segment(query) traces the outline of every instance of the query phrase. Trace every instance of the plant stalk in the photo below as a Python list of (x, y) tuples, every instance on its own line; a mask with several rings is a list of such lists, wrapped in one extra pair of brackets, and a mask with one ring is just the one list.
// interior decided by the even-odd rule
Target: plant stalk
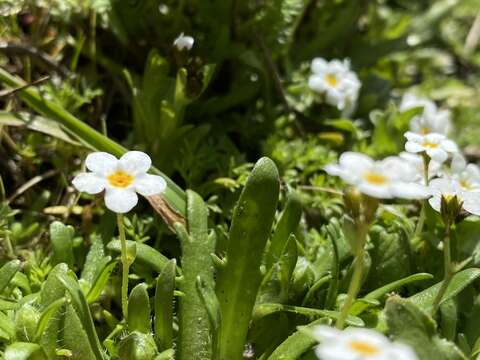
[[(418, 221), (415, 229), (414, 236), (415, 239), (418, 239), (422, 233), (426, 217), (426, 208), (427, 200), (423, 200), (422, 203), (421, 211), (420, 212)], [(423, 173), (425, 186), (429, 186), (429, 169), (430, 159), (426, 153), (422, 154), (424, 169)]]
[(433, 303), (432, 315), (434, 315), (438, 310), (441, 301), (447, 289), (454, 274), (454, 271), (451, 259), (451, 228), (450, 224), (446, 224), (444, 244), (444, 250), (443, 248), (444, 256), (444, 278), (441, 286), (437, 294)]
[(120, 241), (121, 245), (121, 251), (122, 273), (121, 301), (122, 307), (122, 313), (125, 320), (126, 321), (128, 317), (128, 284), (129, 266), (130, 266), (127, 254), (127, 248), (123, 216), (122, 214), (117, 214), (117, 223), (119, 234)]
[(356, 299), (359, 291), (363, 275), (364, 264), (365, 244), (367, 231), (366, 230), (367, 225), (363, 224), (361, 226), (357, 226), (357, 231), (359, 242), (357, 246), (355, 258), (355, 266), (353, 275), (350, 282), (346, 300), (341, 310), (339, 317), (336, 322), (336, 329), (343, 329), (351, 307)]

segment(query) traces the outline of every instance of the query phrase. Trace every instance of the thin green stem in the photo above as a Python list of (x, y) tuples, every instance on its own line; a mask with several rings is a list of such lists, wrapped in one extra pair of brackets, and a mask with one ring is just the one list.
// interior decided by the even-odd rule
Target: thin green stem
[(357, 227), (357, 231), (359, 243), (357, 245), (355, 260), (355, 265), (354, 272), (351, 279), (347, 295), (347, 298), (341, 310), (339, 317), (336, 322), (336, 328), (343, 329), (351, 307), (356, 299), (359, 291), (363, 274), (364, 262), (364, 249), (366, 237), (366, 230), (362, 227)]
[(453, 265), (451, 259), (451, 230), (450, 224), (446, 224), (444, 244), (444, 250), (443, 248), (444, 256), (444, 278), (441, 286), (437, 294), (433, 303), (433, 307), (432, 312), (433, 316), (437, 312), (441, 301), (449, 285), (454, 273)]
[[(415, 229), (414, 236), (415, 239), (418, 239), (422, 233), (426, 217), (426, 208), (427, 200), (423, 200), (417, 224)], [(422, 154), (423, 162), (423, 168), (424, 170), (423, 173), (425, 187), (429, 185), (429, 170), (430, 158), (424, 153)]]
[(129, 266), (130, 266), (127, 253), (127, 248), (123, 216), (122, 214), (117, 214), (117, 224), (119, 232), (119, 236), (121, 244), (121, 251), (122, 273), (121, 301), (122, 305), (122, 313), (125, 320), (127, 320), (128, 314), (128, 282)]

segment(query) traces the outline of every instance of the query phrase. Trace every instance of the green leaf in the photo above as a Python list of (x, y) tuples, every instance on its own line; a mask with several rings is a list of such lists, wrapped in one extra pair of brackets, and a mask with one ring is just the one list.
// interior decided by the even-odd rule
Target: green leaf
[(371, 300), (376, 300), (399, 288), (412, 283), (432, 279), (433, 275), (426, 273), (417, 273), (419, 274), (414, 274), (399, 280), (395, 281), (373, 291), (369, 293), (362, 298), (355, 302), (351, 308), (350, 313), (353, 315), (360, 315), (363, 311), (369, 307), (369, 304), (361, 301), (362, 299)]
[(389, 332), (395, 339), (412, 347), (416, 353), (420, 360), (429, 360), (433, 359), (444, 360), (465, 360), (467, 359), (455, 345), (455, 344), (439, 337), (435, 332), (436, 325), (432, 318), (417, 306), (407, 299), (403, 299), (397, 296), (391, 298), (387, 301), (386, 308), (386, 318)]
[(66, 303), (66, 298), (61, 298), (49, 304), (42, 312), (38, 321), (35, 333), (34, 339), (37, 340), (41, 338), (45, 331), (50, 320), (57, 312), (60, 308), (62, 306)]
[[(316, 309), (296, 306), (279, 304), (271, 303), (267, 303), (263, 304), (255, 305), (253, 317), (257, 320), (273, 313), (282, 312), (288, 312), (293, 313), (311, 318), (320, 318), (325, 317), (333, 319), (338, 319), (340, 313), (336, 311)], [(366, 325), (365, 324), (362, 319), (355, 316), (349, 316), (347, 319), (347, 324), (358, 327), (362, 327)]]
[[(441, 304), (448, 300), (453, 298), (480, 276), (480, 269), (476, 268), (468, 268), (454, 275), (440, 303)], [(416, 294), (410, 297), (409, 300), (423, 310), (428, 311), (432, 311), (434, 300), (441, 286), (441, 281), (435, 285)]]
[(16, 342), (11, 344), (5, 349), (4, 358), (6, 360), (48, 360), (47, 356), (43, 350), (40, 345), (32, 343), (26, 342)]
[(68, 268), (67, 264), (61, 263), (56, 265), (49, 274), (40, 292), (40, 303), (44, 308), (48, 306), (52, 303), (65, 296), (65, 288), (63, 284), (59, 281), (59, 276), (64, 275), (68, 272)]
[(283, 303), (287, 301), (292, 275), (296, 265), (298, 256), (297, 253), (297, 242), (296, 238), (292, 233), (285, 244), (281, 256), (277, 258), (276, 262), (267, 273), (264, 278), (260, 288), (256, 303), (274, 302), (279, 303)]
[(50, 239), (52, 243), (53, 249), (53, 254), (52, 261), (55, 265), (61, 263), (66, 263), (72, 269), (74, 264), (73, 248), (73, 244), (74, 228), (68, 225), (64, 225), (63, 222), (55, 221), (50, 224)]
[(295, 232), (300, 220), (302, 212), (302, 203), (299, 194), (294, 191), (289, 191), (287, 200), (284, 211), (282, 213), (271, 238), (269, 248), (266, 257), (266, 268), (269, 269), (279, 260), (283, 253), (286, 244), (289, 239), (290, 234)]
[(12, 260), (3, 265), (0, 269), (0, 293), (2, 293), (19, 270), (21, 266), (21, 262), (18, 260)]
[(183, 280), (178, 286), (185, 295), (179, 298), (179, 336), (177, 356), (179, 360), (189, 360), (193, 358), (200, 360), (209, 360), (212, 356), (212, 337), (211, 324), (207, 309), (197, 289), (197, 277), (201, 278), (205, 285), (214, 289), (214, 268), (212, 259), (210, 255), (215, 252), (215, 238), (208, 235), (208, 212), (207, 207), (202, 198), (192, 190), (187, 190), (187, 219), (188, 233), (183, 225), (176, 223), (177, 236), (179, 237), (182, 251), (182, 264)]
[(106, 286), (112, 272), (117, 265), (116, 261), (110, 262), (112, 258), (108, 256), (104, 258), (105, 262), (103, 269), (100, 269), (98, 276), (94, 279), (89, 291), (87, 295), (87, 299), (88, 303), (92, 303), (96, 301), (99, 297)]
[[(164, 266), (168, 263), (169, 259), (153, 248), (145, 244), (127, 240), (127, 246), (131, 246), (136, 245), (136, 254), (135, 261), (159, 273), (163, 270)], [(121, 254), (121, 244), (119, 240), (112, 240), (107, 246), (107, 250), (113, 251), (118, 254)]]
[(172, 259), (166, 265), (158, 277), (156, 282), (155, 303), (154, 307), (155, 315), (154, 321), (155, 335), (159, 339), (163, 349), (169, 349), (173, 347), (173, 307), (175, 284), (175, 278), (176, 260)]
[(19, 127), (26, 127), (31, 130), (39, 132), (58, 139), (73, 145), (79, 146), (80, 144), (72, 139), (72, 137), (63, 130), (58, 123), (46, 118), (32, 115), (28, 113), (20, 112), (22, 113), (13, 113), (5, 111), (0, 111), (0, 125)]
[(128, 318), (127, 322), (129, 331), (137, 331), (146, 334), (150, 333), (151, 329), (150, 322), (150, 304), (147, 289), (147, 284), (142, 283), (135, 286), (132, 290), (129, 297), (128, 302)]
[(64, 322), (63, 326), (60, 330), (59, 343), (62, 344), (62, 347), (68, 349), (72, 354), (74, 358), (83, 359), (101, 359), (101, 353), (95, 353), (95, 350), (89, 340), (89, 336), (82, 322), (78, 313), (71, 304), (67, 304), (65, 308)]
[(98, 274), (106, 265), (110, 260), (106, 260), (103, 242), (101, 236), (97, 234), (92, 234), (91, 239), (91, 243), (81, 274), (81, 279), (92, 285), (95, 279)]
[(235, 208), (229, 235), (226, 266), (219, 271), (216, 289), (218, 299), (220, 304), (222, 320), (218, 345), (218, 360), (241, 360), (253, 308), (261, 280), (260, 263), (267, 239), (270, 233), (278, 200), (279, 190), (279, 177), (277, 169), (273, 161), (267, 158), (261, 158), (256, 164), (249, 176)]
[[(93, 321), (86, 298), (81, 290), (77, 281), (74, 277), (73, 273), (69, 272), (68, 274), (61, 274), (57, 275), (59, 281), (63, 284), (65, 288), (71, 296), (72, 304), (76, 312), (86, 335), (96, 360), (103, 360), (102, 349)], [(71, 313), (70, 316), (74, 317)], [(67, 316), (69, 313), (67, 310)]]
[(328, 321), (324, 318), (314, 321), (306, 326), (301, 327), (302, 330), (297, 331), (291, 335), (281, 344), (277, 347), (273, 353), (269, 356), (267, 360), (296, 360), (303, 354), (313, 347), (317, 342), (313, 337), (307, 334), (304, 330), (311, 330), (315, 326), (326, 323)]
[(119, 352), (119, 360), (150, 360), (154, 358), (158, 353), (156, 345), (153, 337), (149, 334), (134, 331), (129, 335), (121, 340), (118, 348)]

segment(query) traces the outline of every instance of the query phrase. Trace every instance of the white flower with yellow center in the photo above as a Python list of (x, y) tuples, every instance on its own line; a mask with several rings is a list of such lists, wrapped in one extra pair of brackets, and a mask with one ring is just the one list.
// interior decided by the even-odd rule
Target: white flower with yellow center
[(312, 74), (309, 78), (308, 84), (311, 89), (316, 92), (325, 95), (325, 101), (329, 104), (336, 107), (341, 111), (349, 114), (354, 110), (358, 97), (361, 84), (356, 74), (350, 70), (350, 64), (349, 60), (340, 61), (335, 59), (329, 62), (322, 58), (314, 58), (311, 65)]
[(345, 152), (340, 156), (338, 164), (330, 164), (325, 167), (325, 171), (331, 175), (338, 176), (342, 178), (347, 183), (354, 186), (361, 192), (372, 197), (383, 199), (395, 198), (414, 199), (420, 199), (427, 198), (430, 194), (426, 187), (416, 182), (416, 170), (412, 166), (402, 159), (398, 157), (388, 157), (380, 161), (375, 161), (364, 154), (353, 152)]
[(317, 326), (313, 331), (313, 335), (320, 343), (315, 349), (315, 353), (320, 360), (417, 360), (416, 354), (409, 346), (391, 341), (384, 335), (373, 330), (358, 328), (351, 328), (341, 331), (328, 326)]
[(453, 180), (457, 181), (462, 190), (469, 192), (480, 192), (480, 168), (475, 164), (467, 164), (465, 158), (460, 154), (455, 154), (453, 157), (452, 162), (450, 167), (451, 169), (450, 175)]
[(146, 174), (151, 166), (151, 158), (146, 154), (139, 151), (131, 151), (126, 153), (119, 159), (112, 155), (105, 152), (95, 152), (88, 155), (85, 162), (86, 168), (91, 171), (78, 174), (72, 181), (73, 184), (78, 191), (85, 192), (89, 194), (97, 194), (105, 190), (105, 204), (107, 208), (117, 213), (125, 213), (129, 211), (137, 204), (138, 200), (137, 193), (145, 196), (149, 196), (161, 193), (166, 189), (166, 182), (163, 177), (154, 175)]
[(441, 212), (441, 201), (442, 197), (449, 200), (456, 196), (462, 204), (462, 208), (469, 213), (475, 215), (480, 216), (480, 192), (465, 191), (457, 180), (448, 177), (433, 179), (429, 185), (430, 191), (433, 196), (429, 200), (431, 207), (438, 212)]
[(436, 133), (430, 133), (423, 135), (411, 132), (406, 132), (405, 136), (407, 140), (405, 147), (406, 151), (413, 153), (421, 153), (425, 152), (430, 158), (440, 163), (442, 163), (448, 159), (449, 155), (458, 152), (458, 146), (451, 140), (450, 140), (444, 135)]
[(430, 133), (437, 133), (445, 135), (448, 135), (452, 128), (450, 117), (450, 112), (447, 110), (438, 109), (436, 104), (431, 100), (424, 98), (420, 98), (410, 93), (408, 93), (403, 96), (402, 101), (400, 106), (400, 110), (404, 111), (419, 107), (424, 108), (420, 114), (413, 117), (410, 123), (410, 130), (415, 133), (424, 135)]
[(187, 51), (191, 50), (194, 44), (194, 38), (190, 36), (184, 35), (184, 33), (182, 33), (174, 40), (173, 45), (177, 50), (182, 51)]

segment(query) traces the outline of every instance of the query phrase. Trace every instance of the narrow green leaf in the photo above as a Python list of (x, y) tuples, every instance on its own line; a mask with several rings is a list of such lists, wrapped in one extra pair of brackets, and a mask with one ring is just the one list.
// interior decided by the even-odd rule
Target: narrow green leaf
[[(480, 277), (480, 269), (476, 268), (468, 268), (454, 275), (440, 303), (441, 304), (448, 300), (453, 298), (461, 292), (461, 291), (475, 280)], [(410, 301), (425, 311), (431, 311), (432, 309), (434, 300), (441, 286), (441, 282), (437, 283), (437, 284), (414, 295), (408, 298)]]
[(294, 191), (289, 191), (287, 202), (273, 233), (268, 251), (266, 255), (266, 268), (270, 269), (274, 263), (278, 262), (282, 254), (289, 239), (291, 233), (294, 233), (300, 221), (302, 210), (302, 206), (300, 196)]
[(66, 298), (61, 298), (49, 304), (42, 312), (37, 325), (34, 339), (36, 340), (40, 339), (46, 328), (50, 320), (60, 307), (66, 303)]
[[(294, 333), (290, 336), (281, 344), (275, 349), (273, 353), (269, 356), (267, 360), (295, 360), (299, 358), (303, 354), (313, 347), (317, 342), (314, 338), (310, 336), (304, 331), (299, 330)], [(306, 329), (310, 330), (315, 326), (326, 323), (327, 319), (323, 318), (314, 321), (306, 326), (303, 326), (302, 329)]]
[(93, 282), (89, 291), (87, 295), (87, 302), (90, 303), (96, 301), (101, 294), (105, 287), (109, 279), (112, 272), (118, 263), (114, 261), (110, 262), (112, 257), (106, 257), (105, 260), (106, 264), (100, 271), (98, 275)]
[(176, 263), (175, 259), (171, 259), (163, 269), (157, 279), (156, 286), (154, 311), (155, 310), (154, 326), (155, 330), (155, 334), (160, 341), (163, 349), (169, 349), (173, 347), (173, 330), (172, 326), (173, 322), (173, 307), (175, 284), (175, 273)]
[(102, 349), (100, 342), (98, 338), (91, 314), (89, 308), (87, 301), (76, 280), (73, 273), (69, 272), (68, 274), (61, 274), (57, 275), (58, 279), (69, 293), (71, 297), (73, 306), (78, 315), (89, 341), (91, 347), (96, 359), (99, 360), (103, 360)]
[(53, 254), (52, 261), (55, 265), (61, 263), (66, 263), (72, 269), (74, 264), (73, 249), (73, 244), (74, 228), (68, 225), (64, 225), (63, 222), (55, 221), (50, 224), (50, 239), (52, 243), (53, 249)]
[(248, 179), (235, 208), (229, 235), (226, 266), (219, 271), (216, 290), (221, 310), (222, 322), (219, 334), (217, 360), (241, 360), (254, 304), (261, 281), (260, 264), (266, 243), (271, 230), (279, 195), (279, 177), (277, 169), (273, 161), (267, 158), (262, 158), (257, 162)]
[(176, 227), (182, 250), (182, 262), (183, 280), (179, 284), (179, 289), (186, 295), (179, 298), (179, 337), (177, 359), (182, 360), (189, 360), (194, 358), (200, 360), (210, 360), (212, 356), (212, 336), (211, 325), (207, 309), (197, 289), (197, 278), (201, 277), (202, 281), (209, 287), (214, 288), (214, 266), (210, 254), (215, 251), (215, 238), (208, 236), (208, 211), (206, 205), (201, 197), (191, 190), (187, 190), (187, 220), (188, 232), (181, 224), (177, 223)]
[(21, 262), (18, 260), (12, 260), (3, 265), (0, 269), (0, 293), (2, 293), (9, 284), (10, 282), (14, 276), (19, 270), (21, 266)]
[(129, 331), (137, 331), (146, 334), (150, 333), (151, 329), (150, 322), (150, 314), (151, 312), (149, 299), (147, 289), (147, 284), (142, 283), (135, 286), (132, 290), (129, 297), (128, 302), (128, 317), (127, 322)]
[[(428, 280), (433, 278), (433, 275), (426, 273), (418, 273), (393, 282), (375, 290), (365, 295), (363, 299), (372, 300), (372, 299), (376, 300), (397, 289), (408, 284), (420, 281)], [(355, 302), (350, 311), (350, 314), (354, 315), (358, 315), (362, 313), (366, 309), (369, 307), (369, 303), (358, 301)]]
[[(288, 312), (313, 318), (318, 318), (325, 317), (333, 319), (337, 319), (340, 313), (336, 311), (318, 309), (295, 306), (271, 303), (266, 303), (255, 306), (253, 317), (256, 320), (276, 312)], [(349, 316), (347, 319), (347, 324), (358, 327), (362, 327), (366, 325), (365, 324), (362, 319), (354, 316)]]

